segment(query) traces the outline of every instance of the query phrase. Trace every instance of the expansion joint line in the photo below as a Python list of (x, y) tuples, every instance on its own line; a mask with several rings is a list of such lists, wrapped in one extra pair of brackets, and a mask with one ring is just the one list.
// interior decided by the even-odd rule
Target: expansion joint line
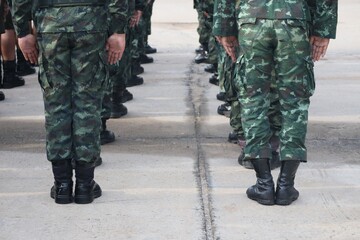
[(206, 160), (205, 154), (202, 147), (200, 127), (201, 123), (201, 110), (204, 101), (203, 97), (205, 88), (201, 84), (202, 79), (195, 76), (195, 72), (196, 70), (193, 63), (190, 63), (187, 81), (188, 89), (188, 96), (190, 104), (191, 105), (194, 119), (194, 126), (196, 146), (196, 152), (195, 173), (201, 202), (201, 206), (203, 217), (203, 228), (205, 235), (205, 240), (215, 240), (215, 227), (213, 224), (213, 214), (212, 209), (211, 194), (209, 186), (209, 175), (208, 166)]

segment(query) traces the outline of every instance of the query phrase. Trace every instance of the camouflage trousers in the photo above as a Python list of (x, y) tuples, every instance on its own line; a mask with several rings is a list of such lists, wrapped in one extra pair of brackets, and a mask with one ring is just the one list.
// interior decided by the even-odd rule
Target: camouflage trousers
[(144, 22), (143, 33), (144, 31), (144, 43), (147, 44), (148, 42), (148, 35), (151, 35), (151, 20), (153, 9), (153, 4), (155, 3), (151, 2), (153, 3), (149, 3), (144, 10), (142, 17), (142, 18)]
[(128, 79), (132, 76), (132, 67), (131, 69), (132, 61), (132, 54), (136, 54), (137, 42), (135, 29), (128, 28), (126, 34), (126, 44), (124, 52), (121, 60), (115, 64), (109, 66), (109, 77), (107, 80), (107, 82), (103, 100), (102, 107), (101, 117), (105, 119), (109, 119), (111, 115), (112, 99), (112, 94), (117, 91), (119, 92), (125, 90)]
[[(246, 141), (244, 152), (247, 159), (271, 158), (271, 148), (269, 141), (272, 136), (271, 125), (268, 117), (271, 98), (271, 86), (275, 81), (276, 90), (279, 100), (279, 110), (281, 114), (281, 129), (279, 133), (280, 143), (280, 160), (307, 160), (307, 151), (305, 145), (308, 117), (309, 98), (313, 95), (315, 87), (313, 68), (313, 63), (310, 56), (309, 30), (306, 22), (295, 20), (271, 20), (239, 19), (239, 41), (241, 49), (241, 53), (238, 59), (239, 74), (238, 87), (240, 95), (242, 125), (244, 129)], [(274, 70), (275, 76), (271, 76)]]
[(197, 9), (198, 17), (198, 25), (197, 30), (199, 37), (199, 43), (207, 47), (211, 34), (211, 28), (208, 27), (206, 22), (207, 20), (202, 10)]
[(238, 95), (237, 90), (235, 84), (235, 66), (223, 47), (218, 43), (218, 73), (220, 92), (225, 92), (226, 100), (231, 104), (230, 121), (230, 125), (234, 132), (238, 133), (238, 135), (243, 135), (243, 132), (241, 120), (241, 107), (237, 97)]
[(79, 32), (77, 33), (38, 33), (39, 55), (39, 82), (43, 92), (43, 96), (45, 111), (46, 145), (47, 157), (49, 161), (55, 161), (67, 159), (71, 159), (93, 163), (100, 155), (100, 131), (101, 123), (100, 118), (101, 106), (103, 95), (103, 84), (107, 76), (105, 49), (106, 33), (89, 33)]

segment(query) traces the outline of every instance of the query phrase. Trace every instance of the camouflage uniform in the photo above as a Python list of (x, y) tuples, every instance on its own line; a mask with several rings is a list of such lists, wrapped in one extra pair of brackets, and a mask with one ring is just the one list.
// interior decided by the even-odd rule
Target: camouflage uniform
[[(239, 137), (243, 138), (243, 132), (241, 122), (241, 113), (240, 115), (241, 108), (237, 98), (238, 93), (234, 83), (235, 79), (235, 66), (232, 62), (231, 58), (227, 54), (225, 50), (222, 46), (219, 46), (218, 51), (218, 70), (217, 68), (218, 73), (220, 92), (225, 92), (226, 100), (231, 104), (230, 121), (230, 125), (233, 129), (233, 132), (237, 133)], [(215, 0), (214, 5), (214, 22), (213, 24), (215, 28), (218, 23), (218, 21), (221, 17), (221, 12), (216, 10), (220, 7), (221, 1), (219, 0)], [(235, 8), (235, 2), (231, 2), (231, 6), (227, 7), (233, 12), (231, 13), (234, 17), (236, 13)]]
[[(34, 1), (28, 0), (14, 0), (14, 17), (16, 24), (16, 30), (20, 38), (30, 33), (29, 20), (33, 19), (37, 31), (39, 50), (39, 82), (43, 92), (45, 111), (46, 143), (47, 157), (50, 162), (67, 159), (92, 163), (100, 156), (100, 116), (104, 85), (107, 78), (107, 55), (105, 51), (105, 43), (109, 33), (123, 33), (126, 23), (127, 0), (115, 0), (110, 2), (107, 9), (101, 0), (97, 6), (90, 5), (63, 7), (42, 7), (41, 1), (35, 1), (40, 5), (35, 5)], [(111, 15), (111, 21), (109, 26), (108, 15), (109, 11)], [(74, 4), (80, 1), (73, 0)]]
[[(125, 31), (126, 33), (126, 46), (121, 60), (117, 64), (109, 66), (109, 86), (108, 90), (105, 95), (103, 105), (102, 118), (107, 119), (111, 117), (113, 103), (112, 105), (111, 100), (120, 102), (119, 98), (123, 92), (126, 88), (127, 81), (129, 80), (132, 75), (131, 66), (132, 64), (131, 57), (136, 54), (137, 44), (136, 32), (134, 28), (130, 28), (128, 24)], [(128, 22), (136, 9), (142, 11), (144, 7), (144, 0), (129, 0), (128, 3), (127, 18), (127, 22)]]
[(197, 31), (199, 35), (199, 43), (206, 48), (205, 50), (207, 51), (207, 49), (210, 37), (211, 33), (206, 26), (206, 19), (202, 9), (203, 1), (205, 0), (194, 0), (194, 7), (196, 10), (198, 14), (198, 21), (199, 25), (198, 26)]
[(150, 0), (147, 4), (145, 8), (142, 16), (143, 25), (143, 32), (144, 36), (143, 39), (144, 42), (144, 46), (148, 45), (148, 36), (151, 35), (151, 20), (153, 9), (153, 5), (155, 0)]
[(278, 1), (274, 2), (264, 1), (240, 1), (238, 19), (231, 15), (231, 9), (227, 8), (234, 1), (226, 0), (221, 0), (222, 16), (214, 30), (216, 35), (223, 36), (235, 36), (237, 19), (239, 27), (238, 35), (241, 51), (238, 61), (241, 80), (239, 87), (241, 96), (240, 100), (242, 107), (242, 121), (246, 138), (245, 157), (250, 159), (269, 158), (271, 153), (269, 142), (271, 135), (270, 125), (267, 115), (270, 104), (270, 87), (272, 83), (271, 73), (274, 68), (276, 73), (275, 77), (280, 101), (283, 126), (280, 133), (281, 149), (281, 160), (296, 160), (307, 161), (306, 155), (305, 138), (306, 134), (309, 100), (314, 91), (315, 85), (313, 73), (313, 64), (310, 53), (309, 35), (310, 29), (314, 35), (326, 38), (335, 38), (337, 15), (337, 1), (326, 0), (321, 2), (313, 0), (301, 1)]

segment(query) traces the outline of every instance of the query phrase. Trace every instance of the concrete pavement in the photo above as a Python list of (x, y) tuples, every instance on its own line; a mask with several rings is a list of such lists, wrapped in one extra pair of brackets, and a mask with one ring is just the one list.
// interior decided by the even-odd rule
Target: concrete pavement
[[(356, 17), (360, 4), (354, 0), (341, 0), (339, 8), (338, 39), (332, 41), (326, 57), (323, 61), (316, 63), (317, 88), (312, 100), (307, 142), (309, 162), (301, 165), (296, 178), (296, 186), (300, 192), (300, 198), (288, 207), (260, 205), (246, 198), (245, 190), (255, 182), (255, 173), (238, 165), (239, 146), (226, 142), (230, 129), (228, 119), (216, 113), (218, 88), (208, 83), (209, 75), (203, 71), (204, 65), (193, 64), (194, 50), (197, 46), (196, 17), (190, 1), (156, 0), (154, 8), (153, 34), (149, 38), (151, 45), (158, 48), (158, 53), (152, 55), (156, 62), (144, 66), (144, 85), (129, 88), (135, 99), (125, 104), (130, 112), (123, 118), (110, 120), (108, 126), (118, 136), (115, 142), (104, 146), (102, 150), (103, 164), (96, 169), (96, 180), (103, 189), (103, 196), (88, 205), (58, 205), (48, 196), (52, 181), (51, 169), (45, 154), (45, 136), (41, 93), (35, 75), (26, 77), (26, 86), (5, 90), (6, 100), (0, 103), (0, 239), (9, 240), (87, 239), (178, 240), (241, 240), (305, 239), (322, 240), (360, 240), (360, 181), (360, 110), (358, 105), (360, 88), (360, 50), (354, 39), (360, 35), (360, 24)], [(276, 177), (279, 171), (275, 170), (272, 174)]]

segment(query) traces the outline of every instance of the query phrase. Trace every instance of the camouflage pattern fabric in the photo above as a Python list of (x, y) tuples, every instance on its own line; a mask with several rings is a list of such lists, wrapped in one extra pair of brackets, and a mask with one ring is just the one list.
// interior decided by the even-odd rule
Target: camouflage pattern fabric
[[(100, 112), (103, 94), (103, 86), (107, 73), (105, 63), (106, 58), (104, 48), (107, 34), (103, 33), (85, 34), (81, 32), (79, 33), (39, 33), (38, 40), (40, 53), (39, 64), (39, 82), (43, 92), (45, 111), (46, 143), (47, 156), (48, 160), (53, 161), (65, 159), (73, 159), (80, 161), (92, 162), (100, 156), (100, 144), (99, 133), (101, 124), (100, 119)], [(75, 46), (71, 51), (69, 46)]]
[(151, 20), (153, 9), (153, 7), (154, 1), (152, 1), (148, 3), (144, 10), (142, 18), (144, 22), (143, 33), (144, 31), (144, 43), (146, 44), (148, 41), (148, 35), (151, 35)]
[[(213, 30), (216, 36), (237, 36), (237, 28), (236, 23), (237, 19), (243, 19), (245, 22), (255, 18), (264, 19), (292, 19), (303, 20), (311, 23), (310, 29), (313, 35), (325, 38), (336, 38), (337, 16), (338, 0), (322, 0), (324, 1), (311, 0), (293, 1), (289, 0), (285, 1), (263, 0), (245, 0), (237, 1), (235, 8), (233, 0), (216, 0), (220, 2), (215, 10), (214, 21), (215, 22)], [(236, 7), (238, 9), (236, 17), (234, 15), (234, 11)]]
[[(246, 139), (245, 155), (246, 159), (271, 158), (271, 138), (278, 133), (281, 143), (280, 156), (281, 160), (307, 160), (305, 142), (308, 115), (309, 99), (315, 88), (313, 64), (310, 54), (309, 33), (325, 38), (334, 38), (336, 34), (337, 10), (337, 0), (318, 1), (314, 0), (294, 1), (276, 1), (248, 0), (240, 1), (234, 8), (234, 0), (219, 0), (220, 2), (215, 12), (213, 33), (218, 36), (238, 36), (241, 49), (237, 63), (239, 68), (237, 84), (242, 111), (241, 115)], [(272, 76), (272, 70), (276, 73), (275, 77)], [(237, 19), (238, 25), (234, 24)], [(274, 109), (269, 108), (272, 104)], [(276, 91), (272, 91), (272, 86)], [(280, 110), (281, 114), (276, 113)]]
[(226, 92), (225, 89), (224, 85), (225, 83), (225, 76), (226, 72), (225, 67), (225, 61), (228, 55), (226, 54), (225, 50), (222, 45), (217, 42), (216, 41), (216, 45), (218, 53), (218, 57), (217, 61), (218, 65), (217, 69), (219, 82), (219, 87), (221, 92)]
[(199, 37), (199, 43), (207, 47), (209, 41), (210, 35), (211, 34), (209, 30), (206, 26), (206, 19), (202, 11), (198, 8), (197, 7), (198, 19), (198, 25), (197, 30)]
[(104, 89), (107, 83), (108, 76), (107, 57), (105, 50), (105, 43), (109, 33), (124, 33), (126, 24), (127, 0), (114, 0), (108, 3), (107, 8), (102, 6), (88, 6), (58, 7), (37, 9), (33, 0), (14, 0), (13, 6), (15, 29), (20, 37), (30, 34), (29, 27), (29, 20), (33, 17), (37, 31), (39, 50), (39, 82), (43, 92), (45, 111), (46, 145), (47, 157), (49, 161), (54, 161), (70, 159), (92, 163), (100, 157), (100, 135), (102, 102)]
[[(241, 74), (237, 85), (240, 90), (240, 101), (242, 108), (242, 124), (244, 128), (246, 143), (244, 150), (246, 159), (271, 158), (271, 149), (269, 142), (272, 135), (268, 114), (271, 99), (270, 92), (272, 80), (276, 79), (282, 117), (282, 128), (280, 134), (281, 147), (280, 152), (280, 160), (296, 160), (307, 161), (305, 139), (307, 127), (309, 100), (315, 89), (313, 70), (313, 63), (310, 57), (309, 32), (306, 22), (295, 20), (272, 20), (266, 19), (258, 20), (244, 23), (243, 21), (239, 31), (239, 41), (241, 48), (241, 55), (238, 62)], [(276, 73), (275, 78), (271, 77), (274, 68)]]

